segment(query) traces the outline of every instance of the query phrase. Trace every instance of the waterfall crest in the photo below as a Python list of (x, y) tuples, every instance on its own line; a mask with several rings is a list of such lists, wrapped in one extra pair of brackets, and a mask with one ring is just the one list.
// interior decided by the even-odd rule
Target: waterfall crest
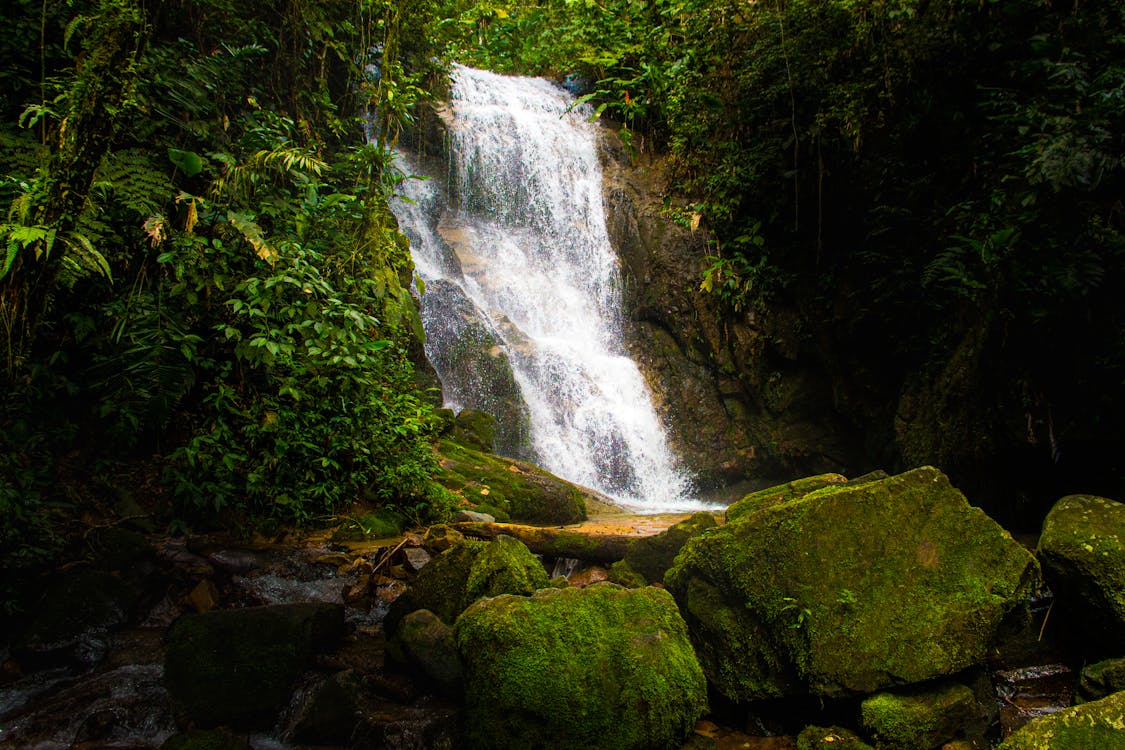
[[(629, 506), (651, 511), (694, 508), (691, 481), (673, 456), (643, 377), (622, 346), (621, 282), (617, 261), (606, 230), (595, 125), (565, 90), (543, 79), (504, 76), (458, 66), (453, 76), (450, 184), (408, 179), (393, 209), (410, 239), (417, 272), (427, 287), (421, 303), (427, 352), (442, 381), (447, 405), (458, 408), (469, 406), (503, 414), (497, 451), (533, 461), (565, 479), (600, 491)], [(487, 353), (466, 362), (464, 352), (474, 345)]]

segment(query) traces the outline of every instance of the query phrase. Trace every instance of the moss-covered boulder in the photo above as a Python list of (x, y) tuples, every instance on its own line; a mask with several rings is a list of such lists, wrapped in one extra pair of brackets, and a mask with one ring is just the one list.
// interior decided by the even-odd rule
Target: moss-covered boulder
[(1072, 495), (1060, 499), (1047, 515), (1038, 545), (1038, 553), (1047, 580), (1059, 601), (1058, 610), (1080, 629), (1091, 647), (1117, 647), (1117, 651), (1106, 656), (1120, 656), (1120, 644), (1125, 643), (1125, 504), (1092, 495)]
[(171, 629), (165, 660), (165, 684), (169, 692), (185, 710), (194, 723), (204, 727), (226, 724), (242, 726), (267, 726), (272, 722), (279, 708), (288, 701), (293, 683), (312, 663), (315, 655), (335, 648), (343, 637), (345, 630), (343, 606), (333, 604), (309, 603), (279, 605), (232, 610), (219, 610), (180, 618)]
[(496, 430), (497, 422), (496, 417), (486, 412), (472, 408), (465, 408), (458, 413), (450, 429), (450, 433), (453, 440), (460, 444), (479, 451), (491, 453), (494, 449), (494, 434)]
[(750, 493), (730, 505), (725, 513), (728, 522), (751, 513), (805, 496), (810, 493), (828, 486), (845, 485), (848, 480), (840, 474), (830, 473), (793, 480), (785, 484), (770, 487)]
[(934, 750), (953, 740), (982, 735), (987, 725), (972, 688), (955, 682), (945, 682), (935, 686), (903, 692), (882, 692), (864, 699), (861, 705), (861, 718), (864, 729), (874, 738), (876, 750)]
[(306, 687), (297, 698), (288, 719), (285, 735), (287, 740), (302, 745), (347, 745), (360, 721), (360, 716), (376, 708), (375, 697), (361, 674), (352, 668), (328, 676)]
[(656, 535), (638, 539), (630, 545), (623, 560), (631, 570), (643, 576), (648, 582), (662, 583), (665, 573), (671, 566), (676, 556), (687, 540), (717, 526), (718, 523), (712, 514), (699, 512)]
[(1098, 701), (1081, 704), (1034, 720), (1012, 734), (999, 745), (997, 750), (1119, 750), (1125, 747), (1125, 692), (1118, 692)]
[(1075, 703), (1095, 701), (1117, 692), (1125, 691), (1125, 658), (1117, 658), (1102, 661), (1086, 666), (1081, 670), (1075, 696)]
[(484, 750), (539, 748), (586, 750), (595, 747), (621, 750), (679, 748), (706, 706), (705, 680), (689, 643), (685, 627), (670, 594), (652, 587), (628, 590), (603, 582), (583, 589), (548, 589), (529, 597), (505, 596), (481, 600), (464, 612), (455, 625), (455, 639), (466, 670), (467, 726), (470, 746)]
[(586, 496), (589, 492), (528, 463), (501, 457), (470, 448), (449, 440), (441, 440), (438, 449), (441, 469), (435, 478), (445, 487), (459, 494), (470, 503), (499, 511), (513, 519), (535, 523), (552, 524), (575, 523), (586, 519)]
[(423, 609), (430, 611), (447, 624), (453, 623), (461, 612), (480, 597), (507, 594), (528, 595), (548, 585), (548, 575), (542, 564), (520, 541), (508, 536), (501, 536), (490, 542), (470, 540), (463, 541), (432, 559), (430, 563), (420, 570), (408, 590), (393, 603), (384, 621), (384, 628), (389, 635), (394, 635), (402, 619), (411, 612)]
[(871, 746), (850, 730), (838, 726), (822, 727), (813, 725), (805, 728), (797, 737), (797, 750), (873, 750)]
[(750, 512), (687, 542), (664, 581), (679, 603), (707, 676), (722, 694), (734, 700), (749, 700), (809, 691), (824, 696), (844, 696), (949, 675), (982, 661), (1002, 622), (1040, 585), (1036, 560), (981, 511), (971, 506), (939, 470), (927, 467), (886, 479), (854, 486), (829, 486), (795, 499)]

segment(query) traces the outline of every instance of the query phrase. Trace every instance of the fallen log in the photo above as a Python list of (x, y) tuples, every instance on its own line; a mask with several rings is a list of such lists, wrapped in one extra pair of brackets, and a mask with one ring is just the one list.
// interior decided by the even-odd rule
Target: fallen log
[(579, 559), (587, 562), (608, 563), (623, 559), (630, 544), (640, 537), (621, 534), (583, 532), (571, 529), (484, 522), (459, 522), (451, 525), (467, 537), (490, 540), (500, 535), (508, 535), (524, 543), (533, 553), (554, 557), (565, 557)]

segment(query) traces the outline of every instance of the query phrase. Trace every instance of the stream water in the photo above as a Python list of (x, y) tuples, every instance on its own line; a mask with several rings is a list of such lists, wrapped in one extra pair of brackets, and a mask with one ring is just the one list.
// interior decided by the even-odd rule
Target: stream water
[[(410, 237), (418, 276), (425, 284), (422, 307), (429, 357), (441, 377), (446, 404), (452, 408), (474, 407), (499, 416), (497, 451), (532, 461), (566, 479), (604, 493), (637, 510), (656, 512), (697, 507), (690, 478), (673, 455), (642, 374), (625, 352), (620, 272), (606, 229), (596, 129), (589, 112), (560, 87), (543, 79), (505, 76), (458, 66), (453, 75), (449, 181), (407, 179), (393, 208), (405, 233)], [(415, 168), (404, 155), (401, 165), (409, 174)]]

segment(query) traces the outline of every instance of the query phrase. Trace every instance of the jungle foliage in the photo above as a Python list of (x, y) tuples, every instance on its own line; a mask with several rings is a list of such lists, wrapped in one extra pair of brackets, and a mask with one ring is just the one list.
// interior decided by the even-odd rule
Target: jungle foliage
[(15, 0), (0, 47), (0, 368), (4, 385), (0, 471), (0, 562), (8, 573), (48, 556), (54, 539), (45, 506), (62, 510), (52, 518), (110, 509), (118, 495), (146, 486), (171, 504), (170, 516), (194, 523), (250, 516), (297, 522), (336, 511), (360, 499), (420, 518), (443, 512), (442, 493), (431, 483), (433, 410), (416, 385), (410, 356), (420, 348), (420, 322), (410, 292), (412, 269), (407, 246), (386, 204), (397, 178), (388, 149), (424, 93), (419, 83), (436, 69), (421, 18), (383, 0), (271, 0), (250, 4), (217, 0), (69, 0), (63, 4)]
[(1032, 467), (1083, 474), (1104, 493), (1125, 492), (1120, 425), (1125, 417), (1125, 308), (1118, 293), (1125, 281), (1123, 219), (1125, 129), (1125, 6), (1109, 0), (1059, 3), (1048, 0), (653, 0), (543, 0), (535, 4), (478, 3), (462, 22), (475, 24), (486, 46), (468, 52), (479, 65), (578, 79), (598, 110), (618, 120), (634, 150), (670, 152), (678, 175), (672, 214), (712, 232), (712, 254), (702, 262), (700, 284), (735, 322), (752, 312), (767, 331), (772, 308), (798, 308), (797, 327), (777, 335), (801, 340), (801, 355), (830, 375), (838, 409), (870, 441), (869, 454), (882, 465), (938, 463), (960, 480)]

